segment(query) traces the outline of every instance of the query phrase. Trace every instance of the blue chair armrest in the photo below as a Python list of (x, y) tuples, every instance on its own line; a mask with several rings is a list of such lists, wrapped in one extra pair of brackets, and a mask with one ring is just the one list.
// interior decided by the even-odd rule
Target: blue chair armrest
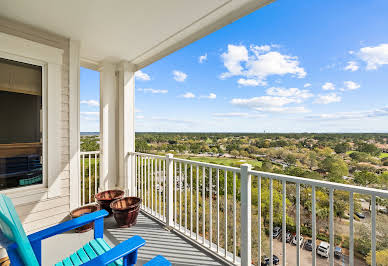
[(28, 236), (28, 237), (31, 243), (32, 242), (45, 239), (55, 235), (63, 233), (82, 226), (94, 221), (101, 219), (109, 215), (109, 213), (105, 210), (101, 210), (99, 211), (84, 215), (78, 218), (67, 221), (51, 227), (32, 234)]
[(169, 261), (162, 256), (160, 255), (159, 255), (155, 257), (151, 260), (145, 264), (143, 265), (146, 266), (168, 266), (172, 265)]
[(132, 262), (129, 262), (130, 265), (135, 263), (137, 258), (137, 250), (141, 247), (145, 245), (145, 240), (139, 236), (133, 236), (133, 237), (119, 244), (113, 248), (101, 255), (95, 258), (84, 264), (82, 264), (83, 266), (106, 265), (128, 255), (133, 257), (126, 259), (132, 260)]

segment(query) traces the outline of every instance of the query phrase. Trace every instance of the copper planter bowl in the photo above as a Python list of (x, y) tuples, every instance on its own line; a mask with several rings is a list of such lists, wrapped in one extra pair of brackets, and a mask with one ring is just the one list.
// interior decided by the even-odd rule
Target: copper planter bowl
[(109, 215), (112, 215), (112, 210), (110, 206), (111, 203), (116, 200), (119, 199), (123, 198), (124, 194), (124, 191), (120, 190), (108, 190), (99, 193), (95, 195), (95, 199), (96, 199), (101, 209), (104, 209), (109, 212)]
[(138, 215), (140, 209), (141, 199), (137, 197), (126, 197), (112, 202), (110, 206), (113, 211), (113, 214), (116, 221), (119, 227), (130, 227), (136, 225), (136, 222)]
[[(70, 212), (70, 215), (72, 219), (74, 219), (90, 213), (95, 212), (99, 210), (99, 207), (96, 205), (88, 205), (76, 209)], [(90, 223), (85, 225), (77, 228), (76, 227), (75, 232), (80, 233), (85, 232), (91, 230), (94, 226), (94, 222), (92, 222)]]

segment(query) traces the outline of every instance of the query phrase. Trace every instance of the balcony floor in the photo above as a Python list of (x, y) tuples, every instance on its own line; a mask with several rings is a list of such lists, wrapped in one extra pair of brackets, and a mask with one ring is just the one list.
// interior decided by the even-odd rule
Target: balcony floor
[[(112, 247), (125, 240), (135, 235), (139, 235), (146, 240), (146, 245), (140, 248), (138, 255), (138, 265), (142, 265), (158, 254), (162, 255), (170, 261), (174, 265), (188, 266), (189, 265), (224, 265), (202, 250), (194, 246), (189, 242), (175, 233), (167, 231), (157, 222), (140, 213), (137, 222), (136, 226), (129, 228), (117, 228), (116, 224), (113, 217), (106, 218), (104, 222), (104, 238)], [(52, 265), (68, 256), (93, 238), (93, 230), (85, 233), (80, 233), (68, 232), (45, 240), (42, 244), (42, 265)]]

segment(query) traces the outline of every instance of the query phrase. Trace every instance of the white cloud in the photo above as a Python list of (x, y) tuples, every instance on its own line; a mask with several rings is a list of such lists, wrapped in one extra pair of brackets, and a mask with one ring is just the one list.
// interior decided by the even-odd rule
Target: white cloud
[(135, 79), (145, 81), (149, 81), (151, 79), (149, 75), (145, 73), (140, 70), (139, 69), (136, 73), (135, 71)]
[(205, 95), (199, 97), (201, 98), (214, 99), (216, 99), (216, 94), (214, 93), (209, 93), (209, 95)]
[(160, 94), (164, 94), (168, 93), (168, 90), (157, 89), (147, 88), (139, 88), (138, 91), (143, 91), (145, 93)]
[(304, 85), (304, 89), (305, 88), (309, 87), (313, 84), (309, 83), (305, 83)]
[(312, 115), (306, 117), (312, 119), (332, 120), (336, 120), (340, 119), (351, 120), (355, 119), (356, 120), (364, 118), (368, 118), (379, 117), (388, 116), (388, 106), (378, 109), (364, 111), (350, 112), (341, 112), (328, 114), (324, 114)]
[(322, 89), (326, 91), (333, 90), (337, 89), (336, 88), (334, 84), (330, 82), (326, 82), (323, 86), (322, 84)]
[(345, 88), (342, 88), (341, 91), (350, 90), (355, 90), (361, 87), (360, 86), (360, 85), (355, 82), (351, 81), (346, 81), (344, 82)]
[(176, 80), (178, 82), (184, 82), (187, 77), (187, 74), (183, 72), (176, 70), (173, 71), (174, 80)]
[(182, 95), (181, 96), (181, 97), (189, 99), (191, 98), (195, 98), (195, 95), (193, 93), (189, 92), (186, 93)]
[(136, 116), (136, 119), (144, 119), (144, 116), (143, 115), (140, 115)]
[(203, 55), (201, 55), (198, 59), (199, 63), (201, 64), (206, 61), (207, 61), (207, 53)]
[(322, 95), (318, 95), (317, 99), (313, 102), (315, 103), (320, 104), (327, 104), (331, 103), (340, 102), (341, 100), (341, 96), (340, 96), (335, 93), (328, 93), (330, 94)]
[(99, 105), (99, 102), (95, 100), (82, 100), (81, 99), (80, 104), (85, 104), (89, 106), (96, 107), (100, 106)]
[(195, 122), (191, 120), (180, 119), (167, 117), (163, 117), (155, 116), (156, 117), (151, 117), (151, 120), (153, 120), (161, 122), (167, 122), (181, 124), (192, 124)]
[(299, 103), (306, 99), (307, 99), (313, 96), (313, 94), (308, 90), (300, 90), (297, 88), (291, 88), (287, 89), (283, 88), (272, 87), (268, 89), (267, 88), (266, 92), (268, 95), (275, 96), (286, 97), (290, 97), (295, 99), (295, 102)]
[(265, 112), (278, 113), (285, 113), (289, 114), (302, 113), (307, 113), (311, 111), (302, 106), (298, 106), (296, 107), (258, 107), (254, 109), (257, 111)]
[(81, 119), (88, 121), (98, 121), (99, 119), (99, 112), (80, 112), (80, 115)]
[(248, 79), (240, 78), (237, 82), (239, 85), (244, 86), (260, 86), (258, 85), (265, 86), (266, 84), (266, 82), (261, 81), (254, 79)]
[[(226, 78), (234, 76), (241, 76), (251, 80), (256, 80), (258, 85), (265, 84), (267, 76), (291, 74), (301, 79), (306, 76), (305, 70), (299, 66), (299, 61), (297, 57), (288, 55), (284, 55), (277, 51), (270, 51), (274, 46), (265, 45), (261, 46), (250, 46), (248, 50), (244, 45), (228, 45), (228, 51), (222, 54), (221, 57), (228, 72), (222, 73), (219, 78)], [(248, 82), (240, 79), (239, 82), (240, 85), (244, 85)], [(248, 83), (253, 87), (254, 82), (250, 81)], [(249, 50), (252, 54), (249, 57)]]
[(238, 112), (230, 112), (228, 113), (213, 113), (212, 116), (218, 118), (253, 118), (261, 118), (266, 116), (263, 114), (253, 114)]
[(344, 70), (352, 71), (353, 72), (358, 70), (359, 68), (359, 66), (357, 62), (355, 61), (349, 61), (345, 67)]
[(362, 60), (367, 64), (366, 69), (369, 70), (375, 70), (379, 68), (379, 67), (383, 65), (388, 64), (388, 43), (386, 44), (381, 44), (377, 46), (373, 47), (365, 47), (361, 48), (359, 52), (357, 53), (358, 57)]
[(295, 102), (295, 100), (290, 98), (284, 97), (279, 97), (269, 96), (265, 96), (255, 97), (246, 99), (236, 98), (232, 99), (231, 104), (241, 106), (249, 107), (253, 108), (262, 107), (280, 107)]

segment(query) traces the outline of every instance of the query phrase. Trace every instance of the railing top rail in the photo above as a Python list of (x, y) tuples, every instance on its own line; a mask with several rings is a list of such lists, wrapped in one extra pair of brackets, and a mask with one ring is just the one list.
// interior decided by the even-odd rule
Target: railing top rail
[(319, 180), (312, 179), (299, 177), (291, 176), (280, 174), (264, 172), (252, 170), (247, 172), (248, 174), (262, 177), (274, 179), (282, 181), (286, 181), (294, 183), (304, 184), (332, 189), (353, 192), (362, 194), (373, 195), (381, 197), (388, 198), (388, 190), (384, 190), (371, 188), (363, 187), (352, 185)]
[(203, 162), (190, 160), (186, 159), (176, 158), (175, 157), (171, 159), (178, 162), (179, 162), (191, 164), (195, 164), (201, 166), (207, 167), (216, 168), (229, 171), (236, 172), (240, 172), (240, 168), (233, 167), (221, 165), (211, 163), (207, 163)]
[(149, 157), (161, 159), (165, 160), (167, 159), (166, 156), (157, 155), (144, 153), (138, 152), (129, 152), (130, 155), (137, 155)]
[(86, 152), (80, 152), (80, 155), (84, 155), (95, 154), (100, 154), (100, 151), (88, 151)]

